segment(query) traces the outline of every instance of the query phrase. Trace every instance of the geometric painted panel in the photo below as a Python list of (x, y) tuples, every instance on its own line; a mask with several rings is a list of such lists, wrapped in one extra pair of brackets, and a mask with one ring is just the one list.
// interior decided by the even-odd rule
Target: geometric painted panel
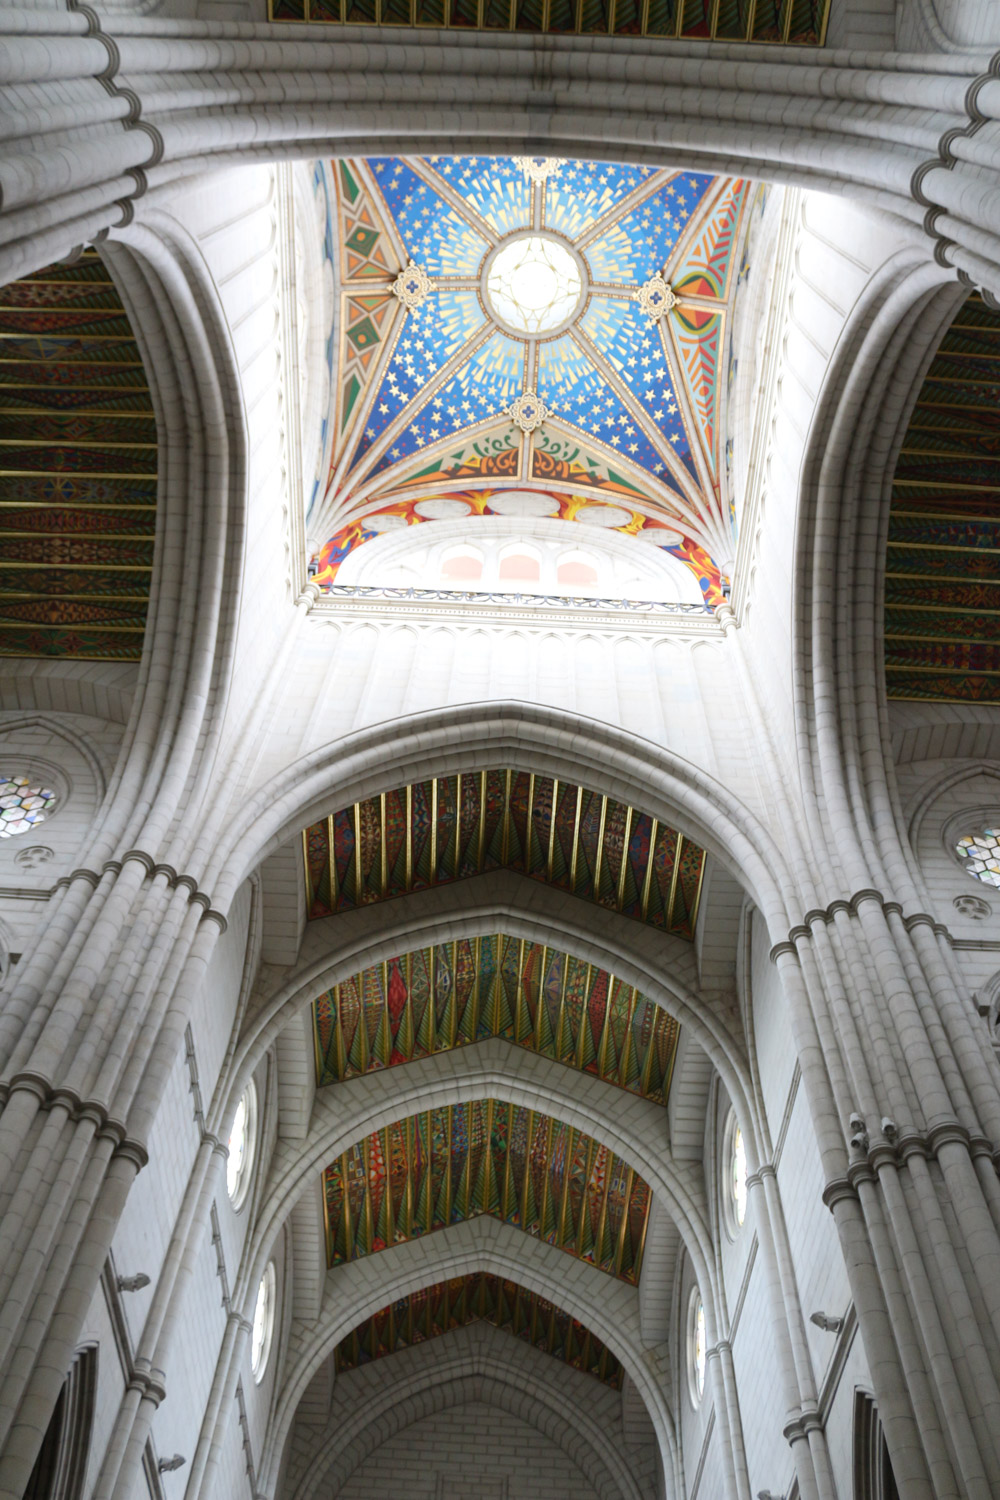
[(667, 1101), (680, 1030), (675, 1019), (623, 980), (557, 949), (503, 935), (458, 940), (412, 951), (364, 970), (316, 998), (313, 1009), (318, 1085), (327, 1085), (497, 1036), (665, 1106)]
[(1000, 416), (996, 405), (1000, 380), (1000, 316), (974, 292), (961, 307), (934, 356), (913, 411), (894, 474), (886, 560), (884, 638), (887, 695), (892, 698), (1000, 702)]
[(578, 1370), (591, 1375), (616, 1390), (622, 1387), (623, 1370), (615, 1355), (582, 1324), (551, 1303), (514, 1282), (486, 1273), (476, 1273), (428, 1286), (385, 1307), (354, 1329), (337, 1346), (334, 1363), (338, 1374), (476, 1322), (486, 1322), (529, 1343)]
[(327, 1167), (323, 1176), (328, 1265), (336, 1266), (483, 1214), (513, 1225), (633, 1285), (638, 1281), (650, 1202), (650, 1186), (606, 1147), (575, 1128), (542, 1113), (492, 1098), (413, 1114), (363, 1138)]
[(665, 40), (687, 38), (704, 41), (737, 41), (791, 45), (823, 45), (830, 0), (801, 0), (796, 4), (749, 5), (729, 0), (714, 5), (705, 0), (649, 0), (647, 6), (626, 0), (611, 4), (560, 5), (534, 0), (458, 0), (450, 7), (443, 0), (269, 0), (269, 19), (277, 22), (348, 23), (390, 26), (424, 26), (470, 30), (649, 37)]
[(491, 770), (421, 781), (343, 809), (303, 831), (307, 915), (311, 920), (500, 868), (514, 871), (679, 936), (693, 939), (705, 858), (704, 850), (646, 813), (574, 784), (514, 770)]
[(136, 660), (141, 656), (153, 559), (157, 490), (157, 436), (155, 416), (140, 354), (121, 300), (97, 252), (89, 248), (74, 263), (49, 266), (0, 289), (0, 655)]

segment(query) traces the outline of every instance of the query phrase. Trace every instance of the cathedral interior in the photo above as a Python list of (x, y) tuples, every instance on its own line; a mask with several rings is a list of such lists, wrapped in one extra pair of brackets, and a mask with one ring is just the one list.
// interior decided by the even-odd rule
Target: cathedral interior
[(20, 0), (0, 10), (0, 1496), (15, 1500), (996, 1500), (1000, 1481), (1000, 6), (993, 0)]

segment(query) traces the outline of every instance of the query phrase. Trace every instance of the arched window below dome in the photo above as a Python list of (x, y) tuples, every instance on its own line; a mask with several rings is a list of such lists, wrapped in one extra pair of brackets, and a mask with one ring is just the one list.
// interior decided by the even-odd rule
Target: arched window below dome
[(256, 1383), (260, 1383), (265, 1373), (272, 1343), (275, 1309), (276, 1276), (274, 1262), (270, 1261), (267, 1266), (259, 1285), (253, 1318), (251, 1336), (251, 1372)]
[(255, 1153), (257, 1114), (257, 1097), (255, 1083), (251, 1079), (242, 1093), (233, 1118), (228, 1141), (228, 1155), (226, 1167), (227, 1190), (234, 1208), (238, 1210), (245, 1200), (251, 1179)]
[(687, 1329), (687, 1365), (689, 1393), (692, 1404), (696, 1409), (700, 1406), (704, 1393), (707, 1354), (706, 1343), (704, 1306), (698, 1287), (693, 1287), (689, 1299)]
[(499, 567), (499, 577), (501, 581), (520, 582), (539, 582), (541, 574), (539, 560), (523, 552), (515, 552), (502, 558)]

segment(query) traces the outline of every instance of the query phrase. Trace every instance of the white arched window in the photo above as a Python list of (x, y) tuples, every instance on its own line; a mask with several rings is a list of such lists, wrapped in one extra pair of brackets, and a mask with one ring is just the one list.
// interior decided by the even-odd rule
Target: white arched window
[(687, 1329), (687, 1366), (689, 1393), (692, 1404), (696, 1409), (700, 1406), (704, 1393), (706, 1366), (706, 1345), (704, 1308), (699, 1288), (693, 1287), (689, 1299)]
[(597, 588), (599, 576), (594, 560), (586, 554), (577, 551), (573, 551), (560, 556), (557, 569), (557, 580), (560, 587), (571, 591), (592, 591)]
[(275, 1310), (276, 1275), (273, 1261), (268, 1263), (260, 1282), (254, 1311), (251, 1336), (251, 1371), (255, 1382), (260, 1383), (265, 1372), (271, 1348)]
[(733, 1239), (745, 1221), (748, 1197), (746, 1152), (742, 1131), (734, 1110), (730, 1109), (723, 1138), (722, 1168), (721, 1175), (724, 1217), (727, 1229)]
[(228, 1141), (228, 1156), (226, 1170), (227, 1190), (234, 1208), (239, 1209), (245, 1200), (252, 1174), (256, 1140), (257, 1098), (255, 1083), (250, 1079), (241, 1096), (234, 1114)]
[(540, 559), (525, 548), (516, 547), (503, 554), (500, 560), (498, 576), (501, 583), (524, 583), (539, 582), (541, 575)]
[(460, 588), (481, 580), (483, 575), (483, 557), (478, 549), (471, 547), (457, 547), (448, 550), (443, 557), (441, 568), (441, 581), (445, 588), (457, 583)]

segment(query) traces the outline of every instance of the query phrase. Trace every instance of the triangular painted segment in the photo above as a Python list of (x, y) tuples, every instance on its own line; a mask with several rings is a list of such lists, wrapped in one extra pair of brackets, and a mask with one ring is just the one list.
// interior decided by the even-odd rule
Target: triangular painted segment
[(410, 257), (430, 275), (475, 276), (489, 247), (487, 241), (444, 199), (405, 162), (397, 158), (377, 158), (369, 163), (370, 169)]
[(675, 290), (701, 296), (712, 295), (723, 298), (727, 295), (741, 210), (749, 187), (741, 178), (726, 181), (718, 200), (702, 229), (688, 246), (678, 264), (671, 268), (670, 281)]

